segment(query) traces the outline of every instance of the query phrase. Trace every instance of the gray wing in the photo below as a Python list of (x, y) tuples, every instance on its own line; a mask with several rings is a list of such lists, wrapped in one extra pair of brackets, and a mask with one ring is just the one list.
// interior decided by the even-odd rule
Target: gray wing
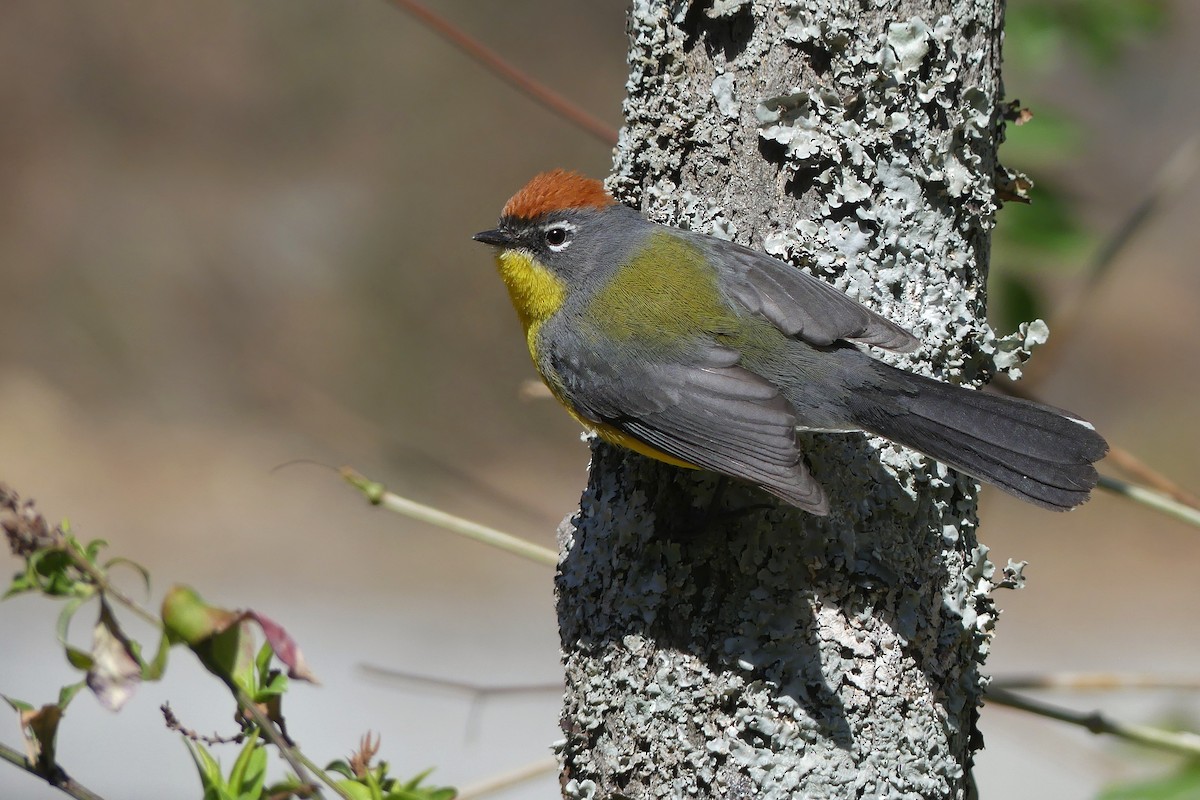
[(898, 352), (911, 352), (919, 347), (920, 341), (908, 331), (854, 300), (831, 285), (779, 260), (733, 243), (704, 237), (703, 246), (719, 257), (720, 262), (731, 268), (721, 272), (723, 287), (731, 297), (753, 313), (760, 314), (786, 334), (820, 346), (827, 346), (838, 340), (863, 343)]
[[(820, 516), (829, 513), (826, 495), (806, 469), (796, 439), (797, 417), (776, 388), (763, 378), (737, 365), (739, 352), (713, 344), (703, 348), (690, 363), (634, 363), (617, 365), (599, 362), (594, 356), (575, 357), (571, 371), (586, 381), (589, 392), (571, 392), (578, 412), (589, 419), (610, 425), (660, 451), (701, 468), (749, 481), (790, 503)], [(559, 373), (569, 386), (570, 376)]]

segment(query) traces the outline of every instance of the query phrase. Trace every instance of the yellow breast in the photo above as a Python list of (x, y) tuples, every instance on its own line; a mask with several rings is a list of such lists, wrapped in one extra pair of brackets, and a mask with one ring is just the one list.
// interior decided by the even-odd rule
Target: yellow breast
[[(537, 350), (537, 333), (541, 325), (560, 309), (566, 297), (566, 285), (561, 279), (536, 261), (526, 251), (506, 249), (497, 253), (497, 263), (500, 274), (508, 289), (511, 300), (525, 332), (528, 348), (535, 365), (541, 374)], [(681, 467), (696, 468), (691, 464), (672, 457), (615, 428), (588, 420), (577, 412), (569, 398), (564, 397), (554, 380), (543, 374), (541, 376), (553, 395), (579, 423), (608, 442), (633, 450), (643, 455)]]

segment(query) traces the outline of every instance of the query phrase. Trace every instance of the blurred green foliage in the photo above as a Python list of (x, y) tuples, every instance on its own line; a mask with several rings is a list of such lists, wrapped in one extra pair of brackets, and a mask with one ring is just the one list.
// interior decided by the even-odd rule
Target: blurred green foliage
[(1166, 777), (1111, 787), (1100, 794), (1098, 800), (1193, 800), (1200, 797), (1200, 761), (1191, 761), (1178, 771)]
[(1122, 53), (1129, 45), (1163, 29), (1169, 19), (1168, 4), (1163, 0), (1013, 0), (1009, 5), (1006, 21), (1006, 59), (1037, 68), (1051, 65), (1069, 47), (1077, 50), (1087, 57), (1094, 68), (1107, 70), (1117, 64)]
[(1084, 66), (1099, 73), (1115, 68), (1128, 48), (1163, 30), (1170, 16), (1166, 0), (1011, 0), (1006, 14), (1005, 71), (1009, 91), (1022, 99), (1033, 115), (1025, 124), (1009, 124), (1002, 157), (1006, 166), (1027, 174), (1034, 182), (1029, 204), (1008, 203), (1000, 210), (994, 239), (991, 319), (1000, 332), (1012, 331), (1023, 321), (1050, 316), (1044, 288), (1038, 278), (1045, 272), (1085, 267), (1089, 254), (1096, 251), (1100, 237), (1083, 228), (1070, 191), (1044, 172), (1059, 172), (1083, 151), (1087, 134), (1064, 112), (1038, 100), (1037, 86), (1073, 54), (1081, 54)]
[[(1089, 231), (1081, 225), (1077, 198), (1059, 176), (1085, 149), (1088, 134), (1069, 115), (1040, 99), (1036, 88), (1073, 56), (1086, 70), (1103, 75), (1118, 67), (1127, 49), (1164, 30), (1171, 16), (1167, 0), (1010, 0), (1006, 17), (1005, 74), (1008, 89), (1032, 115), (1022, 124), (1008, 124), (1002, 158), (1006, 166), (1028, 175), (1034, 182), (1029, 204), (1008, 203), (1000, 210), (994, 241), (991, 304), (992, 323), (1002, 331), (1014, 330), (1023, 321), (1052, 317), (1041, 278), (1047, 273), (1094, 268), (1089, 261), (1098, 252), (1105, 233)], [(1097, 800), (1192, 800), (1200, 797), (1200, 762), (1192, 761), (1166, 776), (1111, 786), (1100, 794)]]

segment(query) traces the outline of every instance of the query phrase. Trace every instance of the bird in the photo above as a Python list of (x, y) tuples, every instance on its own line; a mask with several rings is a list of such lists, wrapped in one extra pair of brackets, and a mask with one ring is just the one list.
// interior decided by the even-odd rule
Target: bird
[(829, 498), (805, 464), (798, 432), (864, 432), (892, 440), (1039, 507), (1064, 511), (1085, 502), (1099, 479), (1094, 463), (1107, 453), (1107, 441), (1085, 420), (1042, 404), (956, 386), (898, 369), (872, 356), (867, 347), (908, 354), (921, 346), (915, 335), (802, 269), (730, 241), (651, 222), (634, 209), (617, 202), (600, 181), (576, 172), (558, 169), (536, 175), (504, 205), (497, 227), (474, 234), (474, 240), (494, 247), (496, 264), (521, 324), (535, 368), (555, 399), (586, 429), (606, 441), (675, 466), (708, 471), (754, 484), (773, 496), (817, 516), (830, 513)]

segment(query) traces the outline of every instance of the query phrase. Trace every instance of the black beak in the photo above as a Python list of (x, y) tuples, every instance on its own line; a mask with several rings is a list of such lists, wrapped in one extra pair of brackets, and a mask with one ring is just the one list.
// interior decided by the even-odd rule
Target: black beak
[(494, 229), (477, 233), (472, 236), (473, 240), (490, 245), (504, 247), (512, 245), (515, 241), (511, 235), (502, 229)]

